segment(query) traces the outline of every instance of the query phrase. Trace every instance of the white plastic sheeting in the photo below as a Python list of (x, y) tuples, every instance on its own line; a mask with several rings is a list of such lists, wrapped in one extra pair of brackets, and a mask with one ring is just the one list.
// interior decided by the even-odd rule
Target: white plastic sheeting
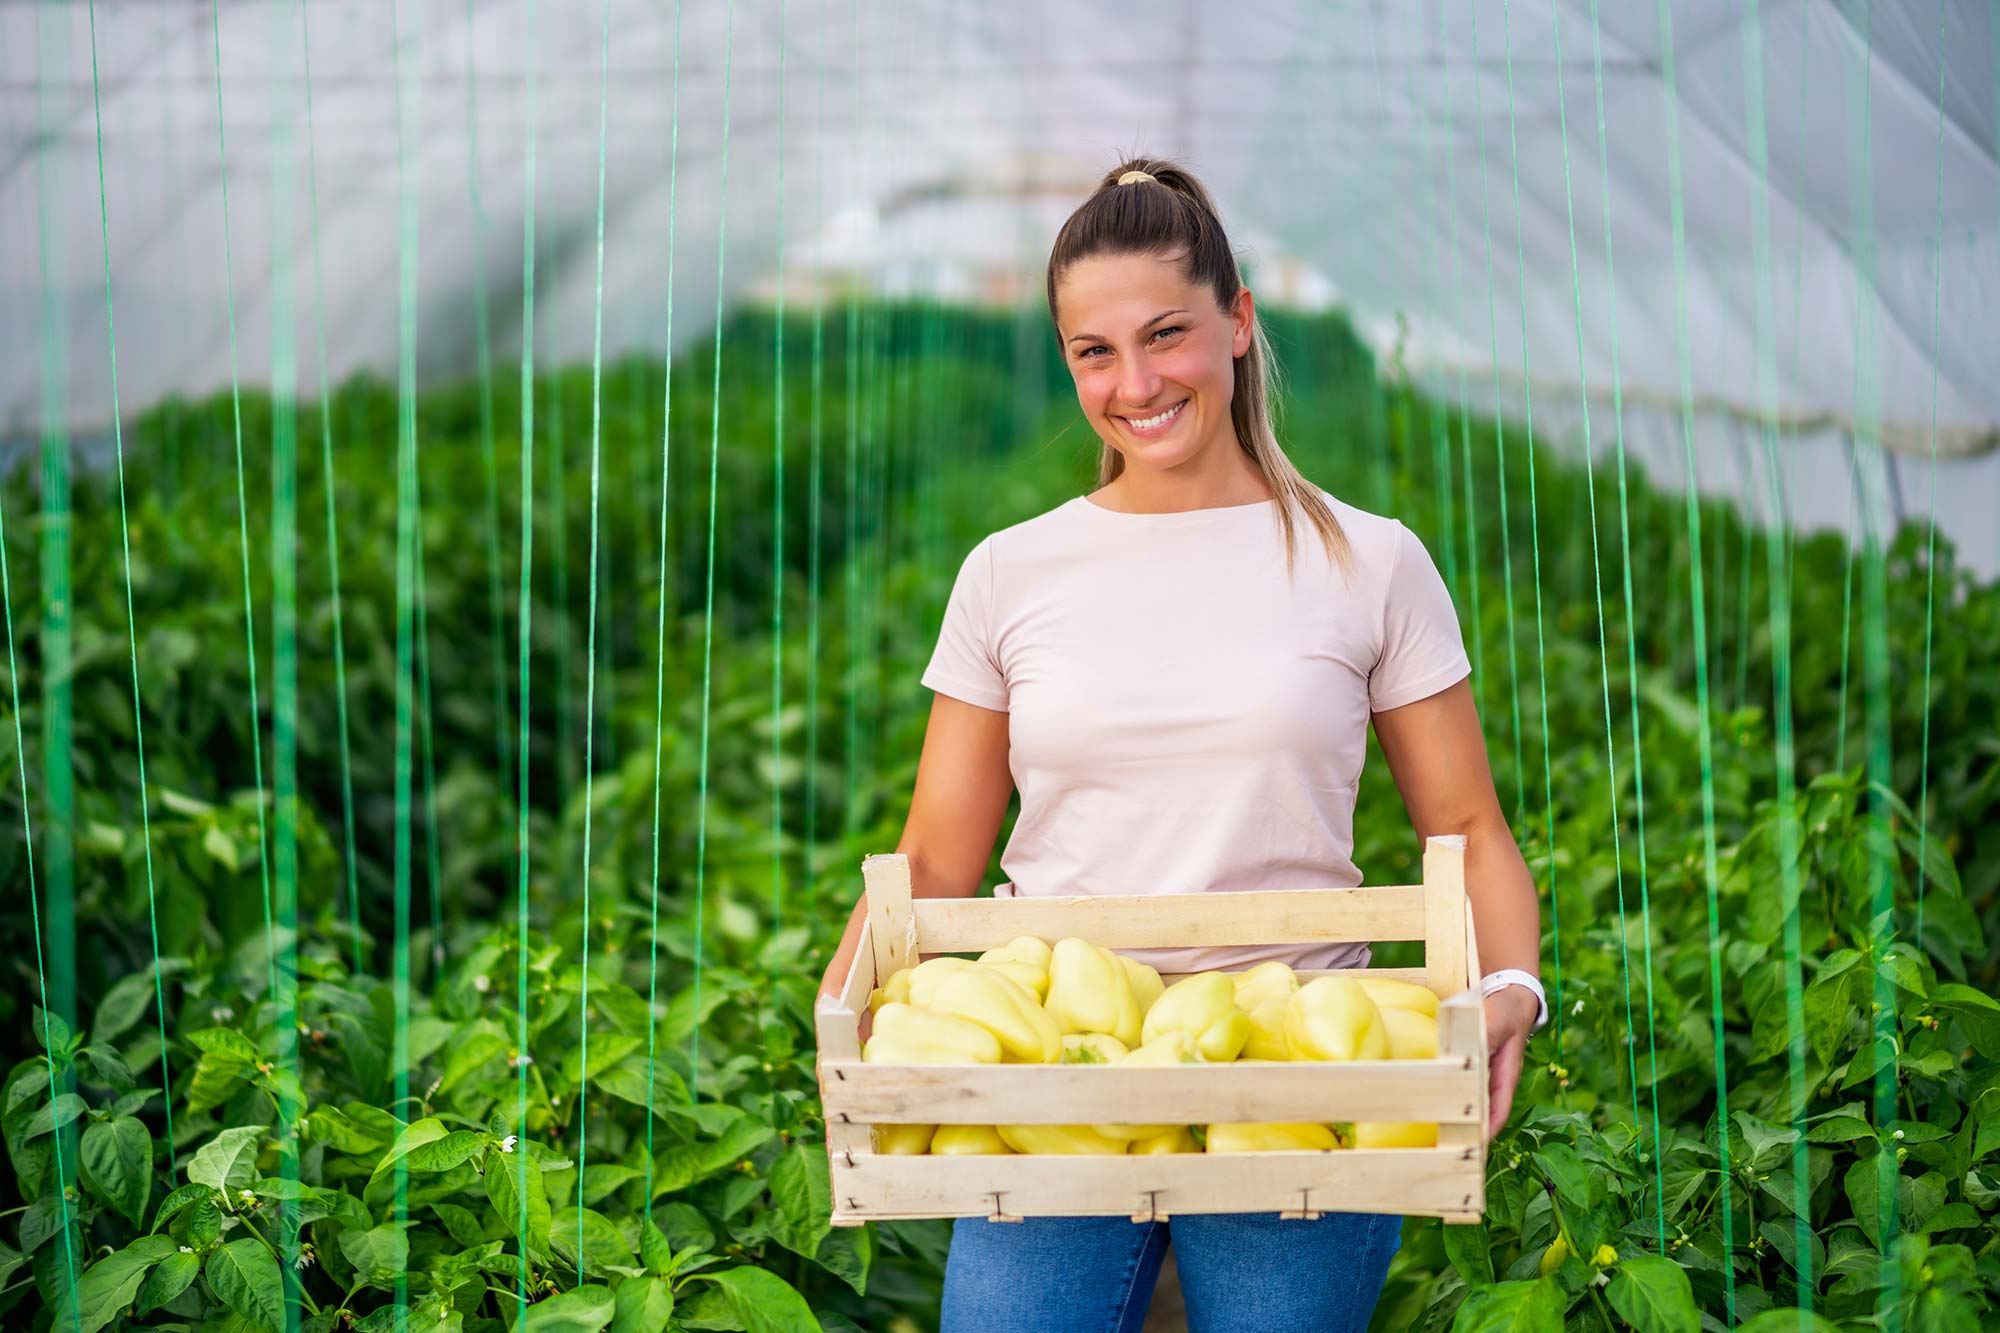
[(1374, 342), (1442, 392), (1537, 415), (1538, 431), (1580, 440), (1586, 403), (1597, 449), (1624, 435), (1675, 476), (1684, 405), (1692, 415), (1701, 483), (1771, 508), (1743, 457), (1767, 411), (1785, 425), (1787, 512), (1799, 523), (1846, 523), (1857, 472), (1879, 516), (1925, 509), (1933, 445), (1941, 456), (1940, 517), (1973, 564), (2000, 561), (2000, 164), (2000, 6), (1729, 0), (1072, 6), (610, 0), (607, 68), (600, 5), (586, 0), (223, 4), (100, 1), (93, 33), (87, 5), (0, 5), (0, 436), (103, 427), (112, 412), (96, 145), (100, 114), (121, 407), (128, 413), (168, 393), (198, 394), (296, 371), (301, 393), (338, 378), (360, 366), (393, 376), (400, 339), (402, 203), (412, 204), (417, 365), (425, 381), (472, 371), (481, 270), (496, 365), (510, 372), (520, 350), (523, 219), (533, 128), (536, 359), (587, 360), (594, 335), (600, 86), (605, 94), (603, 339), (606, 355), (668, 343), (682, 344), (712, 329), (719, 271), (725, 303), (787, 276), (858, 274), (877, 289), (1035, 301), (1050, 239), (1098, 174), (1131, 149), (1181, 158), (1209, 182), (1265, 296), (1344, 304)]

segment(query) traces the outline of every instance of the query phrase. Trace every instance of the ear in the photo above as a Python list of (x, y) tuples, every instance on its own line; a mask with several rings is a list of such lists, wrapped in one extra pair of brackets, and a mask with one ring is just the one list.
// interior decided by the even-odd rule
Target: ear
[(1232, 333), (1232, 358), (1239, 358), (1245, 355), (1252, 345), (1254, 329), (1254, 303), (1250, 288), (1240, 287), (1233, 302), (1231, 311)]

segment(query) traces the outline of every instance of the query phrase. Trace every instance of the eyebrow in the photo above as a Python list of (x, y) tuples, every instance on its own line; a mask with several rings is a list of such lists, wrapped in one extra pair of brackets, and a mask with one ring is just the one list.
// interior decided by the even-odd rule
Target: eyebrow
[[(1156, 315), (1140, 326), (1142, 331), (1173, 315), (1188, 313), (1183, 309), (1175, 309)], [(1070, 343), (1080, 340), (1104, 341), (1099, 335), (1088, 333), (1079, 333), (1066, 340)]]

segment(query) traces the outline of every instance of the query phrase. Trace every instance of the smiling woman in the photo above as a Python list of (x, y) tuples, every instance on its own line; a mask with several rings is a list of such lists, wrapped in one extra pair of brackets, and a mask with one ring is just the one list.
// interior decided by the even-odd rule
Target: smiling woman
[[(976, 893), (1010, 785), (1022, 798), (995, 897), (1199, 893), (1360, 885), (1352, 823), (1372, 724), (1418, 836), (1464, 835), (1467, 882), (1482, 961), (1491, 1074), (1489, 1131), (1507, 1116), (1527, 1035), (1547, 1017), (1537, 980), (1540, 922), (1536, 890), (1495, 797), (1454, 605), (1422, 542), (1396, 518), (1357, 509), (1300, 475), (1272, 431), (1269, 349), (1215, 208), (1197, 180), (1175, 164), (1142, 158), (1108, 173), (1055, 237), (1048, 269), (1048, 306), (1082, 412), (1102, 442), (1097, 488), (979, 541), (961, 565), (923, 683), (938, 693), (901, 850), (918, 869), (917, 893)], [(1087, 1216), (956, 1220), (945, 1274), (944, 1330), (1137, 1330), (1171, 1242), (1192, 1325), (1211, 1332), (1273, 1328), (1365, 1329), (1402, 1235), (1401, 1216), (1328, 1210), (1314, 1219), (1176, 1211), (1170, 1220)], [(1271, 959), (1310, 969), (1367, 967), (1365, 943), (1118, 950), (1163, 971), (1237, 970)], [(1318, 533), (1325, 560), (1296, 560), (1301, 521)], [(841, 977), (858, 940), (859, 910), (827, 975)]]

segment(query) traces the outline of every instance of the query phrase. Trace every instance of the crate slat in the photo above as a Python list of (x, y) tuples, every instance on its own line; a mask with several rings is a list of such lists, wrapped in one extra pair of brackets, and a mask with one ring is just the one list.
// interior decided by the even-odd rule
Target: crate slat
[(927, 953), (979, 951), (1001, 945), (1025, 933), (1052, 942), (1072, 935), (1109, 948), (1181, 947), (1194, 942), (1207, 946), (1388, 941), (1424, 938), (1424, 889), (1420, 886), (1378, 886), (1374, 887), (1249, 891), (1207, 894), (916, 899), (912, 905), (920, 947)]
[(1473, 1122), (1478, 1113), (1479, 1070), (1470, 1059), (1329, 1062), (1237, 1061), (1228, 1064), (1136, 1067), (1049, 1064), (904, 1066), (828, 1063), (827, 1113), (865, 1122), (986, 1124), (1131, 1122), (1138, 1107), (1160, 1110), (1146, 1119), (1167, 1123), (1347, 1121)]
[(852, 1166), (836, 1165), (831, 1179), (835, 1225), (850, 1225), (875, 1219), (1007, 1215), (1172, 1215), (1177, 1212), (1371, 1211), (1470, 1220), (1483, 1199), (1483, 1163), (1459, 1150), (1413, 1148), (1210, 1155), (1197, 1153), (1144, 1156), (1036, 1155), (942, 1157), (857, 1155)]

